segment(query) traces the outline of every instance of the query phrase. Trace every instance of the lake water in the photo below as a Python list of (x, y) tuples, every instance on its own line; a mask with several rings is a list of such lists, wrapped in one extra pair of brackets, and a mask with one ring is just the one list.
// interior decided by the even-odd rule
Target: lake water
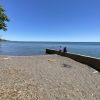
[(78, 42), (0, 42), (0, 55), (5, 55), (20, 56), (26, 56), (37, 55), (41, 55), (45, 54), (45, 50), (46, 48), (55, 49), (59, 49), (60, 46), (64, 47), (65, 45), (67, 48), (68, 52), (79, 54), (89, 56), (100, 58), (100, 42), (91, 42), (93, 43), (85, 42), (86, 43)]

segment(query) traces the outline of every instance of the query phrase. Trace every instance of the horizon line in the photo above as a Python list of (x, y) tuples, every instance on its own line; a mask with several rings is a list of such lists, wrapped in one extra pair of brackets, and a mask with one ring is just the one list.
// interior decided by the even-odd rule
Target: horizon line
[(100, 41), (33, 41), (25, 40), (26, 41), (20, 40), (22, 41), (18, 40), (8, 40), (6, 41), (13, 42), (77, 42), (75, 43), (80, 42), (82, 43), (91, 42), (91, 43), (96, 42), (94, 43), (100, 42)]

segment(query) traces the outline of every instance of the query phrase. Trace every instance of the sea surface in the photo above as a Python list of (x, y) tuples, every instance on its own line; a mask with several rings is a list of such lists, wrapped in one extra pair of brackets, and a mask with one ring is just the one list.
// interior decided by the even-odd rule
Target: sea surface
[(62, 46), (62, 48), (66, 46), (68, 51), (69, 52), (73, 53), (78, 54), (89, 56), (100, 58), (100, 42), (0, 42), (0, 55), (4, 55), (19, 56), (25, 56), (40, 55), (44, 55), (45, 53), (46, 48), (54, 49), (59, 50), (60, 46)]

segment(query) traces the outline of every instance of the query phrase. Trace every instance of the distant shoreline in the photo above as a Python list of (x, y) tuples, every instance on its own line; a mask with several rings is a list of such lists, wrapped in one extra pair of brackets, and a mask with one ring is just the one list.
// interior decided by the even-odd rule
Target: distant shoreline
[(8, 42), (10, 40), (0, 39), (0, 42)]

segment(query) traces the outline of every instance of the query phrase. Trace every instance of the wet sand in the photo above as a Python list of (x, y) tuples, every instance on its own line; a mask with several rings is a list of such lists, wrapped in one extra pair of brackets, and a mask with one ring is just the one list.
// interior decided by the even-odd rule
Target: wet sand
[(100, 100), (100, 73), (94, 69), (88, 66), (75, 61), (71, 59), (66, 57), (62, 57), (58, 55), (42, 55), (40, 56), (30, 56), (24, 57), (26, 56), (21, 57), (7, 56), (0, 56), (0, 100)]

